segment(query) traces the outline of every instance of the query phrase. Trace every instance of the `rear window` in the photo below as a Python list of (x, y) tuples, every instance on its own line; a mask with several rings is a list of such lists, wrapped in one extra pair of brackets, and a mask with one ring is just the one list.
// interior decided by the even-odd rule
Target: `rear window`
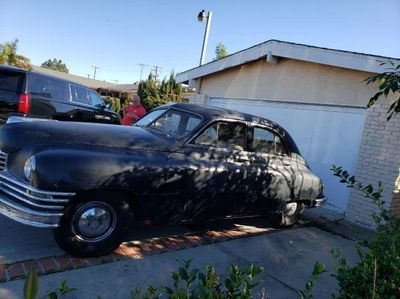
[(32, 74), (29, 84), (29, 90), (30, 94), (50, 98), (57, 100), (63, 100), (61, 101), (69, 100), (70, 97), (69, 92), (68, 85), (65, 81), (52, 78), (35, 74)]
[(0, 90), (3, 90), (17, 93), (21, 93), (23, 86), (25, 74), (24, 73), (14, 72), (4, 71), (0, 71)]

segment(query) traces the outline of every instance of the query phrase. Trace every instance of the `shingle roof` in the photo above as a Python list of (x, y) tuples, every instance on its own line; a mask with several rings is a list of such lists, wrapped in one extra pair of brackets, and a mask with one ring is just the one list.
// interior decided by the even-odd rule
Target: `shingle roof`
[(229, 55), (225, 58), (213, 61), (203, 65), (177, 74), (176, 82), (180, 83), (205, 76), (234, 67), (269, 56), (287, 58), (340, 67), (362, 71), (376, 73), (383, 72), (385, 67), (380, 65), (380, 61), (391, 60), (400, 65), (400, 58), (387, 57), (362, 53), (333, 49), (276, 40), (269, 40)]
[(46, 68), (41, 67), (32, 65), (33, 71), (60, 78), (66, 80), (75, 82), (95, 89), (100, 88), (105, 89), (122, 92), (131, 92), (136, 93), (138, 85), (136, 84), (116, 84), (105, 81), (102, 81), (88, 78), (67, 73), (60, 72)]

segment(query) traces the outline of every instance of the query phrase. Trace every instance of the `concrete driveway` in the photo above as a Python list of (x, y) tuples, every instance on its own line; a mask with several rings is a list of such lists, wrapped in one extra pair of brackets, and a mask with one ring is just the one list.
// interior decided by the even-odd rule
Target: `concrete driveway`
[[(155, 286), (170, 283), (169, 273), (178, 268), (176, 258), (193, 259), (193, 267), (204, 269), (204, 264), (212, 264), (220, 274), (224, 275), (231, 264), (245, 265), (255, 262), (266, 269), (261, 277), (264, 281), (262, 285), (267, 291), (268, 298), (297, 298), (296, 290), (303, 289), (316, 261), (323, 262), (331, 269), (335, 261), (330, 252), (332, 248), (338, 248), (351, 262), (356, 260), (354, 241), (311, 225), (308, 221), (287, 230), (274, 230), (263, 218), (254, 218), (214, 222), (203, 225), (145, 228), (134, 230), (128, 241), (109, 257), (100, 259), (75, 259), (65, 255), (53, 241), (51, 231), (28, 227), (0, 217), (0, 226), (4, 230), (0, 235), (0, 268), (5, 265), (7, 276), (0, 285), (0, 298), (23, 298), (24, 276), (30, 266), (35, 265), (40, 272), (40, 296), (58, 288), (62, 280), (66, 280), (70, 287), (78, 289), (64, 296), (67, 298), (95, 298), (99, 295), (103, 298), (130, 298), (130, 292), (137, 286), (143, 287), (150, 283)], [(336, 290), (335, 281), (329, 275), (333, 272), (324, 274), (315, 287), (315, 298), (330, 298), (330, 294)], [(46, 261), (54, 261), (55, 268), (47, 267)], [(24, 274), (14, 276), (19, 266)]]

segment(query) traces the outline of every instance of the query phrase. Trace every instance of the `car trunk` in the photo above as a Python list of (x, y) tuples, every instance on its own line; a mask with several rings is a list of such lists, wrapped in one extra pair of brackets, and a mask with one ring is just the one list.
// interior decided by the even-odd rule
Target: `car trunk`
[(25, 73), (16, 71), (6, 70), (0, 69), (0, 123), (3, 124), (5, 123), (10, 113), (18, 112), (18, 108), (19, 98), (24, 89)]

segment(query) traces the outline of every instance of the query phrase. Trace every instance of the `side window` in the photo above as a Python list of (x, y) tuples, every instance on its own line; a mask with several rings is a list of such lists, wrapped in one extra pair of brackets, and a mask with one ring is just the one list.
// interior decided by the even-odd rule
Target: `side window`
[(286, 154), (285, 148), (284, 147), (280, 138), (270, 131), (263, 128), (261, 128), (255, 127), (254, 130), (252, 146), (254, 152), (263, 153), (265, 153)]
[(93, 106), (100, 107), (104, 106), (104, 103), (100, 96), (99, 97), (98, 93), (93, 90), (91, 90), (89, 89), (88, 91), (91, 103)]
[(31, 77), (29, 84), (29, 92), (33, 95), (37, 95), (39, 96), (51, 98), (51, 94), (49, 88), (48, 80), (46, 77), (34, 74), (32, 74)]
[(228, 123), (221, 122), (214, 124), (205, 130), (194, 142), (196, 144), (208, 146), (214, 146), (220, 148), (224, 148), (230, 150), (243, 150), (245, 146), (245, 127), (243, 124), (233, 123)]
[[(187, 136), (201, 123), (201, 119), (197, 116), (182, 111), (178, 111), (171, 109), (157, 118), (156, 120), (149, 125), (149, 127), (153, 127), (163, 132), (168, 135), (168, 137), (179, 139)], [(139, 123), (143, 120), (149, 118), (145, 116)], [(148, 115), (151, 115), (157, 111), (154, 111)]]
[(65, 81), (49, 78), (48, 79), (48, 91), (51, 97), (52, 98), (56, 100), (60, 100), (62, 101), (69, 100), (69, 96), (68, 85)]
[(79, 85), (70, 84), (71, 95), (71, 99), (72, 101), (88, 105), (92, 105), (91, 104), (87, 91), (84, 87), (78, 86)]

